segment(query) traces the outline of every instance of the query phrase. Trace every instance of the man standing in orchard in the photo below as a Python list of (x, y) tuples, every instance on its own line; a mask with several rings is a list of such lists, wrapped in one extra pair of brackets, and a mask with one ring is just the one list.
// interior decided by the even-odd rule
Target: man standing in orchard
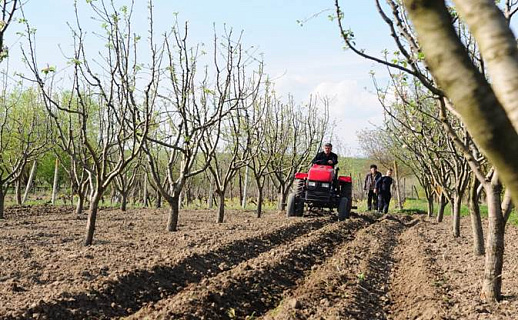
[(393, 180), (391, 177), (393, 172), (392, 169), (388, 169), (386, 175), (376, 180), (376, 186), (373, 192), (378, 194), (378, 211), (381, 213), (388, 213), (388, 209), (391, 198), (391, 188)]
[(327, 165), (333, 166), (334, 167), (338, 162), (338, 156), (334, 153), (332, 151), (332, 144), (330, 143), (326, 143), (323, 148), (323, 151), (319, 152), (312, 161), (312, 164)]
[(376, 187), (376, 180), (377, 180), (382, 177), (381, 173), (377, 169), (377, 165), (373, 164), (370, 167), (370, 171), (366, 176), (364, 185), (364, 189), (367, 193), (367, 206), (369, 211), (373, 209), (377, 209), (378, 207), (377, 195), (375, 194), (374, 190)]

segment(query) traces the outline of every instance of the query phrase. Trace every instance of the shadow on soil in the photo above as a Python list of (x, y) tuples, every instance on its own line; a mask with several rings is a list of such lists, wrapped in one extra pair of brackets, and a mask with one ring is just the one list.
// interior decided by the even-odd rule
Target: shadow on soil
[(277, 245), (290, 241), (313, 230), (318, 229), (329, 223), (330, 219), (317, 219), (310, 221), (306, 221), (282, 228), (268, 234), (236, 241), (214, 251), (202, 254), (194, 254), (184, 259), (173, 266), (158, 265), (149, 270), (137, 270), (130, 274), (123, 276), (116, 281), (107, 281), (101, 291), (94, 290), (74, 295), (63, 294), (60, 300), (48, 302), (41, 301), (38, 305), (27, 310), (21, 310), (19, 316), (3, 318), (7, 319), (33, 319), (36, 314), (43, 315), (51, 319), (81, 319), (90, 318), (105, 319), (130, 315), (140, 309), (144, 304), (157, 301), (180, 291), (188, 284), (198, 282), (205, 277), (212, 276), (229, 269), (243, 261), (253, 258)]

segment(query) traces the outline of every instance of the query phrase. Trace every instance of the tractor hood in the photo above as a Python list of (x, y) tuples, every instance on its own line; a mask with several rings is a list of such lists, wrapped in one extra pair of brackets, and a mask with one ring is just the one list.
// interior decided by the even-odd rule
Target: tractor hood
[(313, 181), (328, 182), (332, 182), (334, 170), (332, 166), (314, 164), (310, 169), (308, 173), (308, 180)]

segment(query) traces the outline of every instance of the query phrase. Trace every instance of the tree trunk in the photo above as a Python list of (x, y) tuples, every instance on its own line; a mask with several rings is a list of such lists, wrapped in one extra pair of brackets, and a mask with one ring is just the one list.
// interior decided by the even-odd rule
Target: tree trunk
[(462, 195), (456, 193), (453, 198), (452, 215), (452, 225), (453, 233), (454, 237), (460, 237), (460, 219), (461, 217), (460, 212), (462, 199)]
[(482, 225), (479, 205), (478, 200), (478, 195), (477, 190), (480, 183), (474, 175), (472, 182), (470, 192), (470, 206), (469, 204), (471, 220), (473, 236), (473, 244), (474, 254), (478, 256), (484, 255), (484, 242), (483, 229)]
[(113, 205), (114, 198), (116, 197), (117, 193), (116, 188), (112, 187), (111, 189), (110, 196), (110, 205)]
[[(452, 24), (451, 12), (447, 8), (445, 1), (425, 1), (403, 0), (417, 33), (418, 40), (425, 57), (427, 65), (437, 83), (452, 103), (453, 108), (457, 111), (477, 145), (482, 149), (489, 162), (499, 171), (502, 181), (510, 190), (515, 202), (518, 203), (518, 148), (518, 136), (518, 110), (514, 96), (516, 92), (516, 66), (511, 68), (503, 62), (511, 60), (516, 64), (516, 40), (506, 23), (501, 23), (504, 18), (493, 1), (484, 1), (494, 7), (492, 12), (482, 5), (468, 3), (476, 12), (460, 16), (466, 19), (479, 45), (480, 51), (488, 68), (493, 87), (473, 64), (464, 44), (459, 38), (456, 30)], [(509, 77), (515, 77), (514, 81), (509, 81)], [(462, 6), (464, 11), (468, 6)]]
[(27, 183), (25, 192), (22, 201), (22, 205), (27, 200), (28, 194), (32, 186), (32, 183), (35, 175), (37, 164), (36, 160), (35, 162), (34, 160), (33, 165), (30, 174), (29, 179)]
[(167, 231), (174, 232), (172, 231), (177, 231), (177, 229), (179, 214), (180, 205), (179, 204), (180, 200), (179, 196), (172, 196), (170, 203), (169, 201), (170, 209), (170, 213), (168, 218), (167, 227)]
[[(243, 202), (243, 183), (242, 174), (241, 170), (239, 170), (237, 176), (238, 176), (238, 180), (239, 196), (239, 203), (242, 204)], [(246, 170), (248, 170), (248, 167), (246, 167)], [(243, 208), (244, 210), (244, 207)]]
[(218, 191), (219, 201), (218, 206), (218, 210), (217, 223), (223, 223), (224, 221), (225, 200), (225, 192), (223, 191), (219, 192)]
[(258, 190), (257, 205), (257, 209), (256, 214), (257, 218), (260, 218), (262, 214), (263, 193), (263, 186), (260, 186), (260, 188), (258, 184)]
[(278, 209), (281, 211), (285, 211), (286, 206), (287, 204), (286, 202), (289, 190), (286, 189), (285, 185), (281, 185), (279, 188), (280, 191), (278, 197)]
[(85, 243), (85, 247), (86, 246), (92, 245), (95, 228), (97, 214), (100, 200), (102, 195), (102, 191), (97, 190), (91, 198), (90, 205), (89, 214), (87, 222)]
[(22, 205), (22, 201), (21, 184), (21, 177), (20, 177), (16, 180), (15, 185), (15, 196), (17, 205)]
[[(406, 178), (403, 178), (403, 200), (402, 198), (403, 204), (406, 200), (406, 195), (407, 197), (406, 188)], [(432, 214), (433, 216), (433, 213)]]
[(439, 209), (437, 217), (437, 222), (439, 223), (443, 221), (444, 215), (444, 211), (447, 204), (448, 203), (446, 197), (442, 192), (440, 197), (439, 204)]
[[(78, 191), (78, 198), (76, 206), (76, 211), (75, 213), (77, 217), (80, 217), (83, 211), (85, 195), (83, 192)], [(72, 200), (70, 201), (73, 201), (73, 197)]]
[(210, 178), (210, 183), (208, 196), (207, 201), (207, 205), (209, 209), (212, 209), (214, 204), (214, 186), (212, 174)]
[(502, 213), (504, 217), (505, 223), (507, 223), (513, 208), (514, 207), (509, 189), (506, 189), (505, 194), (504, 192), (504, 197), (502, 201)]
[(120, 210), (124, 212), (127, 210), (128, 195), (128, 191), (120, 192), (121, 196)]
[[(248, 182), (249, 168), (247, 165), (245, 172), (245, 176), (243, 189), (242, 198), (242, 208), (244, 209), (246, 208), (247, 192)], [(259, 215), (260, 217), (260, 212)]]
[(157, 208), (161, 208), (162, 206), (162, 196), (161, 194), (157, 189), (156, 194), (156, 198), (155, 207)]
[(397, 161), (394, 161), (394, 165), (395, 183), (396, 181), (395, 185), (397, 200), (398, 209), (401, 210), (402, 210), (403, 207), (402, 202), (400, 188), (399, 174), (398, 170)]
[(278, 206), (277, 204), (278, 210), (283, 211), (284, 207), (283, 200), (283, 192), (281, 191), (278, 195)]
[(147, 188), (148, 180), (148, 176), (147, 172), (146, 172), (143, 183), (143, 205), (144, 207), (148, 207), (148, 186)]
[(54, 174), (53, 185), (51, 201), (52, 204), (55, 205), (57, 193), (58, 184), (58, 180), (59, 174), (58, 176), (59, 170), (59, 158), (56, 158), (55, 163), (55, 170)]
[(130, 190), (131, 188), (131, 195), (132, 193), (131, 200), (132, 206), (135, 207), (137, 202), (138, 196), (138, 189), (136, 185), (135, 184), (131, 184), (129, 187)]
[(93, 191), (92, 193), (91, 188), (90, 181), (86, 184), (84, 192), (85, 196), (84, 202), (89, 204), (90, 203), (93, 196)]
[(3, 192), (3, 188), (4, 187), (0, 186), (0, 219), (5, 219), (4, 215), (5, 197), (5, 193)]
[(212, 191), (209, 195), (207, 202), (207, 205), (209, 209), (212, 209), (214, 204), (214, 196)]
[(492, 302), (501, 300), (502, 273), (504, 248), (504, 241), (505, 223), (501, 211), (500, 188), (492, 186), (492, 187), (486, 189), (488, 204), (488, 218), (489, 222), (488, 231), (488, 235), (486, 247), (485, 266), (483, 283), (482, 287), (481, 296), (484, 300)]
[(427, 213), (430, 218), (433, 216), (434, 206), (434, 199), (433, 194), (432, 194), (428, 196), (427, 199), (428, 206), (427, 207), (428, 212)]

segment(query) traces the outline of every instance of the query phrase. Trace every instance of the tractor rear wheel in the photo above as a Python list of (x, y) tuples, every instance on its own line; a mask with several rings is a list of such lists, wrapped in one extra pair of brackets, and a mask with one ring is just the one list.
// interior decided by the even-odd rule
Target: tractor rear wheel
[(345, 219), (349, 218), (351, 209), (351, 205), (350, 203), (351, 201), (346, 197), (342, 197), (340, 200), (340, 202), (338, 208), (338, 220), (341, 221), (345, 220)]
[(287, 213), (287, 217), (299, 217), (303, 215), (303, 211), (304, 205), (300, 198), (294, 193), (290, 193), (288, 197), (286, 213)]
[(341, 186), (340, 194), (342, 198), (344, 197), (348, 199), (347, 209), (350, 214), (352, 207), (352, 183), (350, 182), (345, 182), (347, 183), (343, 183)]

